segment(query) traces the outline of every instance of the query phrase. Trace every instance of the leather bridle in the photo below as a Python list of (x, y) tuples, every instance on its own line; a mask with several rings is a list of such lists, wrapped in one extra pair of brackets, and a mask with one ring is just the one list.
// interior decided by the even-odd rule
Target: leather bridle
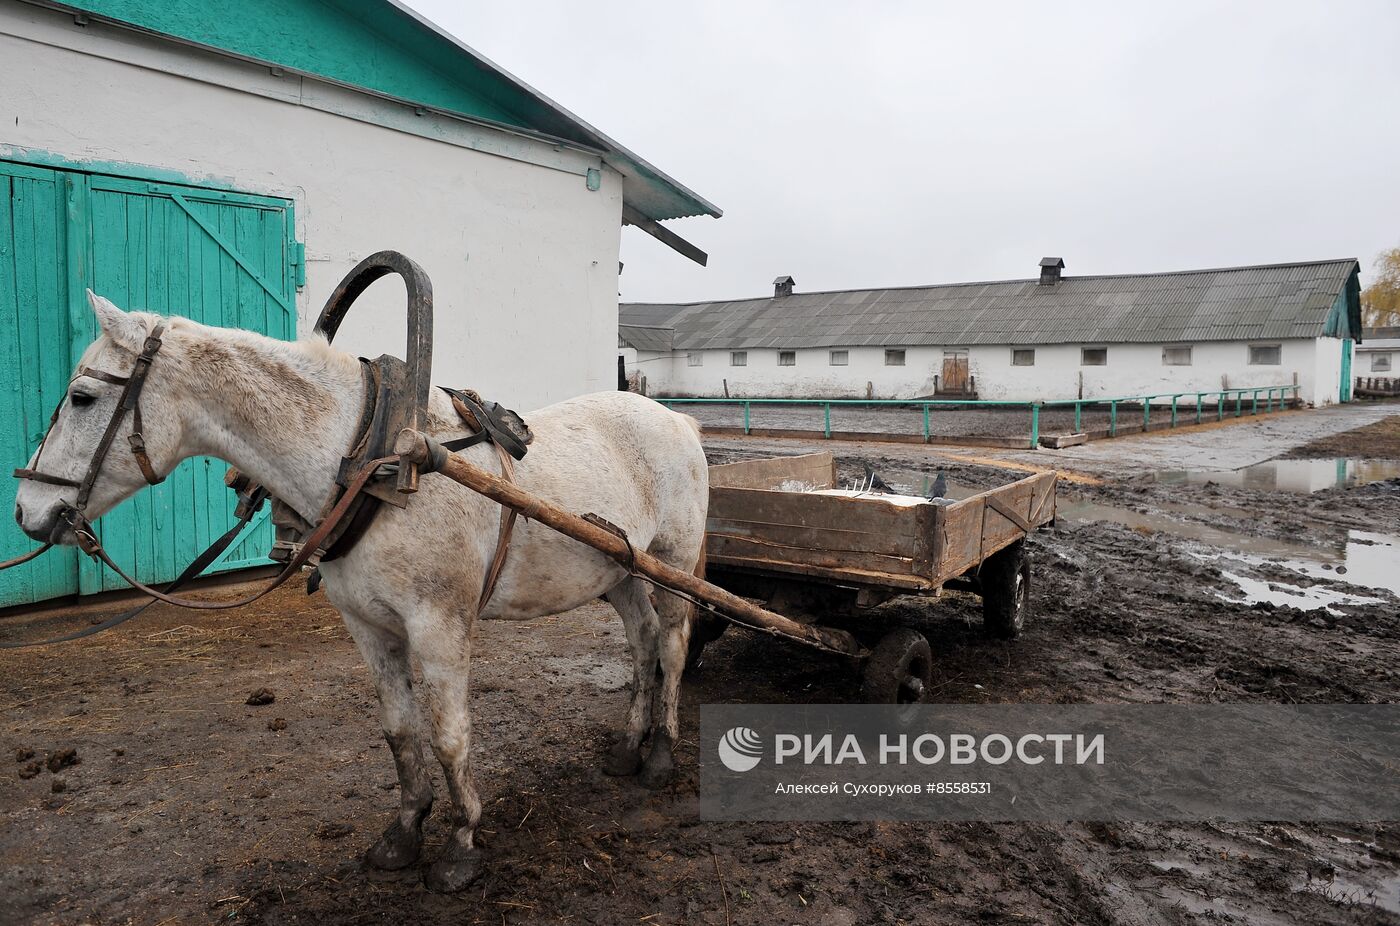
[(130, 449), (146, 481), (152, 485), (159, 484), (165, 478), (158, 475), (147, 454), (144, 438), (140, 399), (152, 362), (162, 346), (163, 325), (157, 325), (146, 338), (130, 374), (123, 376), (86, 366), (80, 367), (73, 379), (87, 377), (124, 387), (82, 481), (75, 480), (42, 472), (38, 468), (45, 446), (68, 395), (61, 401), (51, 417), (49, 428), (39, 446), (32, 468), (16, 468), (13, 473), (16, 478), (79, 489), (73, 505), (64, 504), (59, 517), (77, 532), (88, 528), (85, 510), (94, 486), (122, 424), (129, 412), (132, 416), (133, 429), (128, 438)]

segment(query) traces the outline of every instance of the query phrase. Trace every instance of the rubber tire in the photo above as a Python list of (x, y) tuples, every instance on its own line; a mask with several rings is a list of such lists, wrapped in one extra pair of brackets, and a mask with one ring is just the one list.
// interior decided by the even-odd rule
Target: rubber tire
[(722, 636), (729, 626), (729, 621), (712, 614), (698, 611), (692, 615), (686, 663), (686, 670), (694, 669), (700, 662), (706, 645)]
[[(900, 627), (885, 635), (872, 650), (863, 670), (861, 695), (865, 702), (875, 704), (921, 703), (927, 700), (932, 690), (933, 668), (931, 649), (927, 640), (922, 634), (912, 628)], [(917, 697), (912, 693), (910, 679), (917, 679)]]
[(1030, 616), (1031, 564), (1024, 540), (1020, 540), (994, 554), (982, 563), (978, 576), (982, 594), (984, 631), (991, 637), (1001, 639), (1013, 639), (1019, 636)]

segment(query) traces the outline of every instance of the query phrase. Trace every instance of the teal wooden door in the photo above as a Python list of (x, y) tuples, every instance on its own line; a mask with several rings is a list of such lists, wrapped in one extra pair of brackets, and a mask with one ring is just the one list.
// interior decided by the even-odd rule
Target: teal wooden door
[[(295, 289), (292, 268), (290, 206), (284, 201), (104, 177), (91, 177), (88, 222), (92, 289), (125, 309), (180, 315), (211, 325), (244, 328), (287, 339), (295, 336)], [(101, 540), (119, 564), (147, 582), (172, 580), (187, 563), (232, 525), (232, 495), (222, 484), (227, 465), (207, 457), (183, 462), (163, 484), (142, 491), (98, 521)], [(263, 512), (263, 521), (211, 571), (266, 564), (273, 534)], [(116, 574), (83, 557), (80, 562), (80, 592), (85, 594), (124, 587)], [(76, 340), (86, 343), (96, 336), (95, 322), (88, 315)]]
[[(57, 172), (0, 162), (0, 463), (5, 469), (0, 489), (0, 561), (33, 550), (37, 545), (21, 532), (12, 517), (18, 481), (9, 477), (8, 470), (25, 464), (45, 432), (53, 409), (64, 395), (71, 370), (66, 275), (67, 234), (65, 177)], [(0, 572), (0, 605), (24, 604), (70, 593), (77, 589), (77, 550), (54, 549), (28, 564)]]
[[(23, 430), (23, 448), (5, 448), (9, 459), (24, 459), (33, 449), (80, 353), (98, 335), (83, 292), (88, 286), (125, 309), (184, 316), (207, 324), (244, 328), (287, 339), (295, 336), (296, 247), (291, 203), (287, 200), (97, 175), (50, 172), (50, 182), (61, 202), (56, 253), (16, 255), (12, 263), (24, 266), (32, 278), (44, 268), (56, 278), (52, 298), (64, 329), (46, 323), (43, 310), (20, 307), (13, 316), (21, 333), (37, 325), (54, 347), (49, 353), (23, 340), (0, 361), (21, 373), (9, 382), (22, 384), (23, 409), (0, 408), (13, 421), (36, 422)], [(166, 582), (232, 524), (233, 495), (222, 485), (227, 466), (207, 457), (184, 461), (163, 484), (143, 490), (95, 523), (103, 544), (121, 566), (146, 582)], [(63, 550), (66, 573), (46, 563), (29, 576), (16, 577), (28, 587), (0, 586), (0, 604), (19, 603), (76, 592), (84, 594), (123, 588), (120, 578), (87, 559)], [(263, 519), (209, 571), (219, 571), (266, 564), (273, 534), (263, 512)], [(20, 234), (27, 241), (41, 237), (37, 230)], [(43, 381), (53, 396), (28, 384)], [(12, 505), (14, 482), (7, 485)], [(43, 366), (42, 377), (29, 375)], [(16, 531), (4, 531), (11, 542)]]
[(1353, 395), (1352, 365), (1353, 351), (1353, 341), (1349, 338), (1343, 338), (1341, 345), (1341, 367), (1339, 389), (1339, 401), (1345, 403), (1352, 401)]

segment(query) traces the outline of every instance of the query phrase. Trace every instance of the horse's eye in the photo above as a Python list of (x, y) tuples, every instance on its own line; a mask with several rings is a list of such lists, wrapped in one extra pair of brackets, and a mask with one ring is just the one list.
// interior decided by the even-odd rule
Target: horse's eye
[(96, 397), (87, 393), (75, 392), (70, 395), (70, 401), (73, 406), (77, 407), (81, 407), (90, 405), (96, 401)]

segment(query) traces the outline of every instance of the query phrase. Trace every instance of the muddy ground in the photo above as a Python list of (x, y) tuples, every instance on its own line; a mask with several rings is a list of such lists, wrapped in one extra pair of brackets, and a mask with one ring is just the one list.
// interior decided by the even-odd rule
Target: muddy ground
[[(599, 754), (625, 703), (628, 672), (620, 623), (602, 603), (529, 625), (483, 624), (477, 637), (475, 765), (484, 800), (489, 872), (463, 896), (425, 894), (416, 869), (395, 876), (365, 872), (357, 857), (385, 824), (396, 799), (392, 762), (379, 734), (371, 685), (349, 639), (325, 599), (286, 589), (246, 610), (198, 614), (157, 606), (135, 624), (58, 649), (4, 652), (0, 699), (0, 922), (7, 923), (931, 923), (1400, 923), (1400, 824), (706, 824), (697, 819), (695, 742), (681, 745), (678, 783), (656, 794), (599, 773)], [(1067, 518), (1033, 538), (1035, 622), (1015, 644), (984, 639), (976, 600), (958, 595), (885, 604), (873, 621), (917, 625), (934, 641), (940, 702), (1384, 702), (1400, 695), (1400, 600), (1381, 592), (1377, 603), (1310, 611), (1244, 604), (1203, 542), (1166, 530)], [(1114, 475), (1102, 448), (1080, 457), (1040, 454), (999, 460), (899, 445), (837, 444), (843, 477), (858, 478), (867, 462), (882, 472), (945, 474), (959, 491), (1000, 485), (1036, 465), (1075, 465), (1083, 475), (1063, 486), (1062, 502), (1132, 510), (1254, 542), (1344, 543), (1349, 529), (1400, 524), (1400, 481), (1300, 495), (1161, 482), (1140, 462)], [(713, 644), (685, 687), (683, 730), (694, 732), (700, 703), (846, 702), (857, 697), (857, 677), (838, 661), (734, 631)], [(103, 617), (112, 607), (0, 620), (5, 637), (38, 635)], [(708, 445), (715, 461), (809, 449), (790, 442), (725, 440)], [(1122, 456), (1145, 460), (1180, 435), (1125, 438)], [(1351, 457), (1394, 452), (1353, 433), (1343, 440)], [(440, 813), (429, 821), (430, 853), (445, 837)], [(269, 704), (245, 703), (261, 687), (276, 694)]]

